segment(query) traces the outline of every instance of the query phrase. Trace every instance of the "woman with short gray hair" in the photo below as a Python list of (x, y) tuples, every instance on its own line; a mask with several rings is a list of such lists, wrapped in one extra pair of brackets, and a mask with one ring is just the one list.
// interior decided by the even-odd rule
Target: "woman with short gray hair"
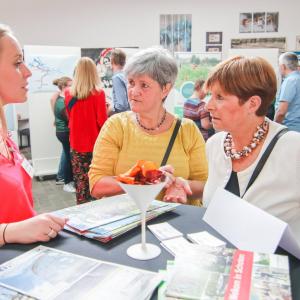
[[(165, 153), (177, 122), (177, 118), (165, 109), (164, 102), (173, 86), (177, 76), (177, 65), (175, 60), (167, 50), (160, 48), (149, 48), (138, 52), (130, 58), (125, 66), (124, 70), (128, 83), (128, 95), (131, 111), (124, 112), (113, 116), (106, 122), (99, 135), (94, 148), (93, 158), (89, 173), (89, 177), (91, 193), (96, 198), (118, 194), (123, 192), (113, 177), (125, 172), (135, 164), (137, 160), (146, 160), (153, 161), (157, 166), (161, 165)], [(188, 119), (182, 119), (175, 141), (167, 161), (169, 165), (165, 170), (172, 174), (170, 183), (164, 192), (164, 200), (199, 205), (207, 175), (207, 164), (205, 154), (205, 142), (194, 122)]]

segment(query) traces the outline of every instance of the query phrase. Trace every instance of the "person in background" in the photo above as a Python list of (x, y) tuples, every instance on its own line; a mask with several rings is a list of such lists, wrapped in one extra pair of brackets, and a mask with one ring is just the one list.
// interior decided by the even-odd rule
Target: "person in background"
[(71, 160), (73, 172), (73, 178), (75, 183), (77, 204), (85, 203), (92, 200), (89, 190), (88, 172), (92, 157), (93, 148), (98, 135), (101, 128), (107, 119), (106, 102), (104, 91), (100, 87), (100, 82), (95, 63), (89, 57), (82, 57), (78, 62), (75, 71), (73, 82), (71, 88), (65, 91), (65, 103), (69, 119), (71, 155)]
[(276, 94), (277, 79), (273, 68), (267, 61), (260, 57), (248, 58), (241, 56), (237, 56), (224, 61), (215, 67), (206, 82), (206, 88), (212, 93), (207, 108), (211, 115), (214, 128), (220, 131), (207, 141), (206, 146), (209, 165), (209, 175), (204, 190), (203, 201), (205, 206), (208, 206), (217, 188), (223, 188), (242, 198), (246, 201), (287, 222), (292, 222), (300, 218), (299, 176), (300, 172), (300, 133), (293, 131), (289, 131), (280, 137), (259, 174), (251, 186), (247, 189), (248, 184), (253, 173), (267, 147), (277, 133), (286, 127), (270, 120), (265, 117), (269, 106)]
[[(56, 185), (64, 185), (64, 176), (65, 158), (66, 160), (65, 155), (63, 149), (60, 156), (60, 157), (58, 169), (56, 176)], [(51, 96), (50, 103), (53, 114), (54, 114), (54, 108), (55, 102), (61, 92), (57, 91)], [(54, 122), (54, 127), (55, 125), (55, 120)]]
[(27, 100), (28, 83), (28, 79), (31, 75), (31, 73), (24, 63), (21, 46), (7, 26), (0, 24), (0, 189), (1, 193), (0, 202), (0, 246), (9, 243), (31, 243), (39, 241), (48, 241), (56, 236), (58, 232), (62, 229), (67, 219), (61, 218), (48, 214), (37, 215), (33, 208), (33, 202), (31, 176), (31, 168), (27, 161), (20, 153), (16, 145), (12, 140), (8, 131), (3, 106), (8, 104), (17, 103), (22, 103)]
[(124, 74), (122, 70), (125, 65), (126, 61), (126, 55), (124, 51), (120, 49), (114, 49), (111, 53), (111, 66), (113, 71), (112, 82), (113, 87), (112, 90), (113, 112), (116, 113), (122, 112), (130, 110), (128, 99), (127, 90), (127, 83)]
[(212, 125), (208, 111), (206, 109), (206, 103), (204, 100), (206, 94), (203, 89), (203, 86), (205, 82), (204, 80), (196, 80), (194, 86), (194, 91), (191, 97), (184, 102), (184, 117), (193, 120), (197, 126), (200, 130), (205, 141), (209, 138), (209, 134), (211, 129), (212, 129)]
[(51, 99), (51, 105), (53, 105), (53, 109), (55, 118), (56, 136), (62, 145), (63, 149), (63, 156), (64, 160), (62, 163), (62, 168), (64, 181), (64, 185), (63, 190), (67, 192), (75, 192), (71, 162), (69, 137), (68, 118), (66, 112), (65, 104), (64, 99), (64, 92), (66, 88), (70, 87), (72, 83), (72, 79), (68, 77), (64, 76), (53, 81), (54, 85), (58, 86), (60, 91), (58, 95), (55, 93)]
[(294, 130), (300, 132), (300, 73), (298, 69), (298, 59), (296, 54), (289, 52), (287, 52), (280, 55), (279, 60), (279, 69), (282, 76), (284, 78), (279, 91), (278, 96), (276, 100), (276, 111), (274, 120), (279, 123), (281, 123), (286, 126), (291, 130)]
[[(102, 128), (95, 145), (89, 175), (91, 194), (97, 198), (119, 194), (124, 192), (113, 177), (127, 171), (139, 160), (151, 160), (159, 167), (162, 161), (177, 121), (176, 117), (165, 109), (164, 102), (174, 84), (178, 71), (176, 61), (167, 50), (159, 48), (149, 48), (136, 53), (127, 63), (124, 70), (128, 83), (128, 94), (131, 111), (119, 113), (110, 117)], [(174, 174), (171, 183), (164, 192), (164, 200), (199, 205), (202, 194), (204, 183), (207, 177), (207, 164), (205, 154), (205, 142), (194, 122), (188, 119), (183, 118), (167, 163), (172, 166), (167, 171)]]

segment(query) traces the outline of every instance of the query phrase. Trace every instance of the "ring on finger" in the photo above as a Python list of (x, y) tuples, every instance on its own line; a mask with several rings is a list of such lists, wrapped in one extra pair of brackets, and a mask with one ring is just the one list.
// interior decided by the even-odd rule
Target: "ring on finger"
[(56, 232), (51, 228), (48, 234), (47, 234), (50, 238), (54, 238), (56, 236)]

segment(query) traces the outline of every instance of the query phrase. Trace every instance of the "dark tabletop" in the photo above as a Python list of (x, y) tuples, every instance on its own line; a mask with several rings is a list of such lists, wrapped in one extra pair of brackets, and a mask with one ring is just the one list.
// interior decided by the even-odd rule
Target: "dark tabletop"
[[(161, 269), (166, 269), (166, 261), (174, 259), (174, 257), (161, 247), (162, 251), (159, 257), (146, 261), (138, 261), (127, 256), (126, 251), (129, 246), (140, 242), (141, 237), (140, 233), (141, 229), (138, 227), (106, 244), (73, 234), (65, 231), (61, 233), (53, 240), (44, 244), (46, 246), (105, 261), (112, 262), (129, 266), (154, 271)], [(180, 205), (174, 212), (169, 212), (147, 223), (152, 224), (163, 222), (168, 222), (184, 234), (202, 231), (205, 230), (217, 237), (225, 241), (225, 239), (201, 219), (206, 209), (193, 206)], [(289, 257), (291, 282), (293, 299), (300, 299), (300, 260), (298, 260), (281, 249), (278, 249), (276, 253), (288, 255)], [(23, 245), (9, 244), (0, 249), (0, 264), (21, 254), (35, 247), (40, 244)], [(159, 245), (159, 241), (148, 229), (146, 237), (147, 242)], [(226, 242), (228, 247), (233, 247), (230, 243)]]

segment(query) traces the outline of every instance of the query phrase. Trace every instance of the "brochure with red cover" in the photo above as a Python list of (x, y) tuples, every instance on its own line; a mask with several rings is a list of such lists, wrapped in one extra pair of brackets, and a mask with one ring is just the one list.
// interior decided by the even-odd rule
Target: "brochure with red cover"
[(166, 291), (163, 293), (159, 293), (161, 299), (197, 299), (236, 300), (265, 299), (292, 300), (289, 271), (288, 257), (283, 255), (265, 254), (226, 248), (221, 249), (215, 248), (214, 249), (202, 248), (194, 244), (184, 255), (177, 255), (173, 264), (168, 264), (165, 286), (161, 287)]

